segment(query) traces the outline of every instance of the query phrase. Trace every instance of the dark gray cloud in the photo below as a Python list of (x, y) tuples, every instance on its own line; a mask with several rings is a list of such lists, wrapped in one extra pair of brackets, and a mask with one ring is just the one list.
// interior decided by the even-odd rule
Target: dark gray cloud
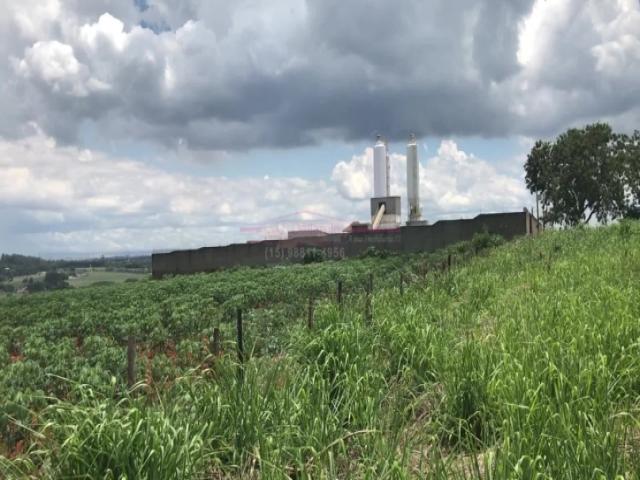
[[(36, 10), (27, 2), (1, 4), (3, 14), (0, 53), (9, 60), (0, 66), (0, 95), (7, 112), (0, 122), (0, 135), (20, 137), (25, 122), (34, 121), (62, 142), (73, 143), (86, 119), (108, 138), (137, 138), (173, 146), (182, 141), (191, 148), (227, 150), (309, 144), (331, 138), (364, 139), (382, 131), (392, 139), (404, 138), (409, 130), (421, 135), (543, 135), (582, 121), (607, 117), (621, 123), (637, 117), (640, 52), (640, 6), (631, 0), (608, 2), (509, 0), (406, 0), (401, 2), (339, 1), (306, 2), (299, 0), (275, 2), (187, 0), (183, 2), (115, 0), (109, 3), (84, 0), (46, 0)], [(164, 28), (140, 28), (140, 23)]]

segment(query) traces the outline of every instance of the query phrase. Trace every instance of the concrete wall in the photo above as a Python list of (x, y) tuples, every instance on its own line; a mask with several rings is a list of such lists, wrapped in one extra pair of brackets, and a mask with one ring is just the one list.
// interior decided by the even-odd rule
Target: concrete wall
[(302, 262), (306, 252), (312, 249), (321, 249), (329, 260), (357, 256), (372, 246), (385, 250), (396, 252), (427, 252), (437, 250), (453, 243), (471, 239), (475, 233), (487, 231), (511, 239), (517, 236), (536, 234), (542, 230), (539, 222), (528, 211), (511, 213), (483, 214), (471, 219), (439, 221), (432, 225), (418, 226), (407, 226), (391, 230), (383, 230), (359, 233), (332, 234), (321, 237), (310, 237), (267, 241), (172, 252), (152, 255), (152, 271), (154, 279), (167, 275), (186, 274), (213, 271), (238, 265), (259, 266)]

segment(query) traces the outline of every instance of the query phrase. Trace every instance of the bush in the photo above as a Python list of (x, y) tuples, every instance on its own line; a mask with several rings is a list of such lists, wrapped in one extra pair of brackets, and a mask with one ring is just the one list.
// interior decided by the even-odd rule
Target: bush
[(495, 234), (491, 234), (486, 231), (485, 232), (479, 233), (474, 234), (471, 242), (473, 247), (476, 252), (479, 252), (486, 249), (496, 247), (504, 243), (504, 239), (502, 236)]
[(636, 205), (628, 208), (624, 216), (625, 219), (632, 219), (639, 220), (640, 218), (640, 205)]
[(115, 285), (115, 281), (103, 280), (101, 281), (97, 281), (90, 284), (91, 287), (101, 287)]
[(316, 263), (324, 261), (325, 257), (322, 251), (317, 249), (312, 249), (306, 251), (303, 258), (303, 263), (305, 264)]
[(67, 281), (68, 277), (68, 274), (52, 271), (45, 274), (44, 281), (45, 289), (52, 290), (68, 288), (69, 286)]
[(381, 249), (374, 246), (370, 246), (363, 252), (359, 256), (359, 258), (387, 258), (391, 253), (387, 250)]

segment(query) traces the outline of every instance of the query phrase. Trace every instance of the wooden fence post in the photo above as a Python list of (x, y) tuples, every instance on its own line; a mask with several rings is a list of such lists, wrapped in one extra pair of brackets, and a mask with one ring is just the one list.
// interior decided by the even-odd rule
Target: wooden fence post
[(243, 329), (242, 312), (241, 308), (238, 308), (236, 313), (237, 313), (236, 323), (237, 337), (237, 352), (239, 365), (238, 370), (238, 378), (241, 383), (244, 379), (244, 365), (243, 367), (244, 359), (243, 336)]
[(135, 385), (136, 381), (136, 372), (135, 368), (136, 356), (136, 343), (135, 338), (131, 333), (128, 337), (127, 354), (127, 384), (130, 389)]
[(342, 295), (343, 285), (342, 280), (338, 280), (337, 283), (337, 292), (336, 297), (337, 303), (340, 308), (342, 308)]
[(404, 293), (404, 277), (403, 272), (400, 272), (399, 281), (399, 287), (400, 295), (402, 296)]
[(452, 256), (449, 252), (447, 259), (447, 268), (450, 272), (451, 269), (452, 263)]
[(213, 336), (211, 348), (212, 354), (216, 357), (220, 356), (221, 352), (221, 335), (219, 327), (215, 327), (213, 331)]
[(308, 329), (312, 329), (313, 328), (314, 318), (314, 301), (312, 293), (309, 297), (308, 306), (308, 316), (307, 323)]

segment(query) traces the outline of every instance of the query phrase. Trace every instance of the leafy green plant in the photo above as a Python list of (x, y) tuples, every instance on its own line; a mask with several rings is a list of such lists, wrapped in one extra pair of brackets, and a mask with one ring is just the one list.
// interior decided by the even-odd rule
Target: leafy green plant
[[(241, 268), (204, 275), (0, 299), (0, 433), (0, 474), (8, 478), (405, 478), (635, 478), (640, 470), (637, 433), (640, 422), (640, 283), (639, 223), (630, 221), (605, 228), (568, 229), (504, 244), (489, 234), (433, 254), (365, 258), (264, 269)], [(136, 375), (140, 384), (130, 391), (126, 384), (126, 337), (131, 333), (137, 338)], [(243, 311), (245, 351), (244, 364), (237, 363), (235, 309)], [(214, 358), (209, 347), (214, 327), (221, 333), (221, 352)], [(336, 304), (336, 281), (342, 281), (342, 305)], [(451, 269), (441, 267), (450, 254), (458, 256)], [(309, 295), (313, 295), (313, 323), (308, 325)], [(366, 293), (368, 274), (374, 274), (374, 292)], [(477, 245), (486, 251), (480, 256), (467, 258)], [(399, 272), (405, 281), (400, 295)]]

